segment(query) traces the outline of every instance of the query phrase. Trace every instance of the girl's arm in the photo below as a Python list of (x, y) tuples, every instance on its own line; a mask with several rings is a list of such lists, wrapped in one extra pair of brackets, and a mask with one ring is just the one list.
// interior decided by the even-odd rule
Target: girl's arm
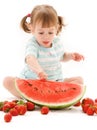
[(41, 66), (39, 64), (37, 60), (34, 56), (30, 55), (29, 54), (26, 58), (26, 60), (25, 60), (28, 65), (30, 69), (36, 73), (40, 79), (47, 79), (47, 75), (43, 70)]
[(64, 53), (63, 60), (64, 61), (68, 61), (72, 60), (77, 61), (84, 60), (84, 56), (78, 53), (74, 52), (75, 53)]

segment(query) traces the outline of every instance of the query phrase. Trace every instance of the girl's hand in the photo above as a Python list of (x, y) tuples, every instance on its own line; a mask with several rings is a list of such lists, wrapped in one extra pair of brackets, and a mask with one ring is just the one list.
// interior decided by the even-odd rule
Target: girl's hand
[(77, 61), (84, 60), (84, 56), (78, 53), (72, 53), (71, 55), (73, 60)]
[(44, 80), (42, 79), (47, 79), (47, 74), (44, 72), (40, 72), (38, 75), (39, 79)]

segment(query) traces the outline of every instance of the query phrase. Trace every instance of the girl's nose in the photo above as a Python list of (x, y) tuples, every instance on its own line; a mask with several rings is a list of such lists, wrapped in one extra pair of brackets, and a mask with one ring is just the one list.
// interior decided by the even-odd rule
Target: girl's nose
[(49, 38), (49, 34), (47, 32), (45, 35), (44, 33), (44, 38), (47, 38), (45, 39)]

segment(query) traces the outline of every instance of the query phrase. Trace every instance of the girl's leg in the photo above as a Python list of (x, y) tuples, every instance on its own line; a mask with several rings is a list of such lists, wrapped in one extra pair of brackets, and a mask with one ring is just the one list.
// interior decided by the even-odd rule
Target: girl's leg
[(20, 98), (20, 96), (16, 89), (15, 88), (15, 79), (17, 78), (13, 77), (6, 77), (3, 82), (4, 87), (13, 95), (19, 98)]
[(84, 83), (82, 77), (70, 77), (72, 78), (67, 78), (63, 81), (65, 82), (74, 83), (79, 85), (83, 85)]

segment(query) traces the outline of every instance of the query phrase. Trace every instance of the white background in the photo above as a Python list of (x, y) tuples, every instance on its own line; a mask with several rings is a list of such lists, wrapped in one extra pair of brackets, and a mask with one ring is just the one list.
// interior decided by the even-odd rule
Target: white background
[[(97, 59), (96, 53), (97, 49), (96, 45), (97, 41), (97, 7), (96, 0), (66, 0), (62, 1), (62, 0), (58, 1), (54, 0), (15, 0), (17, 1), (11, 0), (1, 0), (0, 3), (0, 99), (1, 101), (4, 97), (7, 101), (7, 98), (14, 98), (9, 92), (4, 89), (2, 84), (4, 77), (9, 76), (7, 75), (13, 76), (17, 76), (20, 72), (22, 70), (24, 63), (24, 53), (25, 43), (29, 38), (32, 35), (24, 33), (20, 28), (20, 21), (22, 17), (31, 12), (34, 6), (38, 4), (49, 4), (53, 6), (57, 10), (58, 14), (64, 17), (68, 25), (63, 32), (61, 37), (64, 42), (64, 44), (66, 51), (72, 51), (81, 53), (85, 56), (85, 60), (80, 62), (80, 63), (72, 61), (63, 64), (63, 68), (64, 76), (66, 77), (77, 76), (81, 76), (84, 78), (85, 84), (87, 87), (86, 94), (85, 92), (85, 97), (90, 97), (94, 99), (97, 98), (97, 68), (96, 70), (97, 63), (96, 59)], [(7, 124), (3, 122), (3, 115), (1, 111), (0, 114), (0, 130), (5, 130), (9, 129), (12, 130), (16, 128), (19, 129), (23, 127), (23, 129), (28, 129), (28, 128), (36, 130), (41, 129), (69, 129), (67, 130), (73, 129), (77, 130), (78, 129), (96, 128), (96, 121), (97, 116), (93, 116), (91, 117), (86, 115), (82, 113), (80, 108), (74, 108), (71, 110), (52, 111), (46, 116), (44, 116), (39, 113), (39, 111), (31, 112), (32, 113), (27, 113), (26, 116), (13, 118), (12, 122)]]

